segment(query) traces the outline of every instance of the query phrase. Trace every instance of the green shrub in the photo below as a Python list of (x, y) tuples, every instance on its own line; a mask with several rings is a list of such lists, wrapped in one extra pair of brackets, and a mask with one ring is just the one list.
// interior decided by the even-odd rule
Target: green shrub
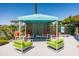
[(0, 46), (5, 44), (9, 43), (9, 42), (8, 38), (4, 37), (0, 37)]
[(71, 34), (72, 36), (75, 32), (75, 27), (73, 26), (67, 25), (69, 26), (65, 26), (65, 33), (67, 34)]

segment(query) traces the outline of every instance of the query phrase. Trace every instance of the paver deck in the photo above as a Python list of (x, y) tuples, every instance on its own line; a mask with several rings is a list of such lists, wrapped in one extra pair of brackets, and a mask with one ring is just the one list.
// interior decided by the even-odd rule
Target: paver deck
[(14, 49), (12, 45), (13, 45), (13, 42), (11, 42), (8, 44), (1, 46), (0, 47), (0, 55), (3, 56), (79, 56), (79, 48), (75, 47), (79, 44), (78, 40), (77, 42), (73, 36), (68, 36), (70, 37), (64, 37), (64, 48), (61, 49), (56, 51), (51, 48), (47, 47), (46, 41), (41, 41), (43, 42), (37, 41), (39, 42), (33, 42), (33, 44), (34, 48), (29, 49), (25, 51), (26, 52), (22, 54), (18, 52), (18, 51)]

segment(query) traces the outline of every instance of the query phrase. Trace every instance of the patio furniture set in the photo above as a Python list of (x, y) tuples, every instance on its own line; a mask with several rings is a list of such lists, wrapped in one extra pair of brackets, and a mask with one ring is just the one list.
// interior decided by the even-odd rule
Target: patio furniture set
[[(14, 48), (22, 52), (30, 47), (33, 47), (33, 41), (31, 40), (28, 41), (27, 39), (27, 41), (23, 40), (16, 39), (18, 40), (14, 40), (14, 45), (13, 43)], [(62, 48), (63, 46), (64, 48), (64, 38), (60, 38), (58, 39), (51, 39), (47, 40), (46, 45), (47, 43), (47, 47), (51, 47), (56, 50), (58, 50)]]
[[(33, 40), (35, 39), (31, 40), (30, 39), (30, 35), (26, 34), (29, 30), (30, 31), (32, 32), (32, 37), (34, 33), (35, 34), (37, 35), (40, 34), (41, 35), (46, 29), (46, 34), (47, 32), (46, 37), (49, 33), (51, 36), (50, 31), (50, 27), (48, 26), (53, 25), (57, 26), (56, 27), (56, 33), (55, 37), (56, 35), (55, 39), (53, 38), (47, 38), (46, 42), (47, 44), (47, 46), (49, 46), (55, 49), (56, 50), (57, 50), (64, 46), (64, 38), (61, 37), (61, 39), (58, 34), (59, 33), (58, 26), (58, 22), (59, 18), (58, 17), (50, 16), (42, 14), (33, 14), (35, 15), (30, 15), (26, 16), (18, 17), (17, 21), (19, 22), (18, 26), (19, 24), (18, 28), (19, 26), (18, 30), (19, 28), (19, 32), (18, 32), (16, 37), (15, 36), (16, 39), (14, 41), (14, 45), (13, 43), (14, 48), (19, 50), (22, 51), (32, 46), (33, 46)], [(25, 29), (24, 35), (23, 36), (21, 32), (22, 26), (21, 22), (22, 23), (25, 23), (22, 25), (26, 28)], [(28, 38), (25, 37), (28, 35)], [(19, 38), (16, 38), (17, 36)]]

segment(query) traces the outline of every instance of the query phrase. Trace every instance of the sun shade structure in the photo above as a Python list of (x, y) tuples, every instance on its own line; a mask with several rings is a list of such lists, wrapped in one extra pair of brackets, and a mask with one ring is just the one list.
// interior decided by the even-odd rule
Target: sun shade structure
[(52, 16), (41, 14), (35, 14), (31, 15), (18, 17), (18, 19), (20, 22), (31, 23), (35, 23), (35, 22), (39, 23), (43, 22), (42, 23), (52, 22), (58, 20), (59, 20), (59, 18), (54, 16)]
[[(59, 19), (60, 18), (53, 16), (52, 16), (41, 14), (33, 14), (31, 15), (21, 16), (17, 18), (18, 23), (19, 21), (19, 27), (18, 25), (19, 29), (19, 32), (21, 32), (21, 23), (24, 23), (25, 25), (25, 36), (29, 34), (30, 34), (30, 35), (33, 39), (34, 41), (36, 37), (36, 41), (37, 40), (42, 40), (37, 38), (37, 37), (41, 36), (39, 37), (43, 38), (41, 37), (46, 38), (46, 35), (49, 34), (50, 34), (50, 25), (54, 24), (52, 23), (56, 21), (57, 23)], [(56, 27), (58, 27), (57, 25)], [(58, 31), (57, 29), (56, 31)], [(44, 38), (44, 40), (45, 40), (45, 39)]]

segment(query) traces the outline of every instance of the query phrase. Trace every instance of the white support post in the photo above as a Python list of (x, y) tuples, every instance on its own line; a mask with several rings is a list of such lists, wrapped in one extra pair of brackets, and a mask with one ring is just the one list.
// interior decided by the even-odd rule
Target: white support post
[[(19, 41), (21, 38), (21, 24), (19, 20)], [(21, 47), (24, 47), (22, 45), (23, 43), (21, 41)], [(21, 49), (22, 54), (23, 53), (23, 49)]]
[[(56, 21), (56, 40), (58, 40), (58, 21)], [(57, 49), (57, 43), (56, 45), (56, 51)]]
[(56, 39), (58, 39), (58, 21), (56, 21)]

